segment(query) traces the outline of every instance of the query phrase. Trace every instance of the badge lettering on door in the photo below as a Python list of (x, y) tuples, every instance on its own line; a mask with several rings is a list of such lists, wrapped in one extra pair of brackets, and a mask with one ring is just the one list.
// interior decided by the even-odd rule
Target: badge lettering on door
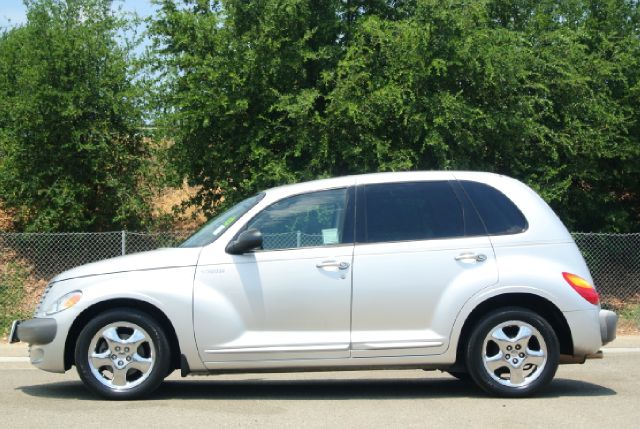
[(223, 268), (211, 268), (207, 269), (202, 269), (203, 273), (210, 274), (221, 274), (225, 272), (225, 269)]

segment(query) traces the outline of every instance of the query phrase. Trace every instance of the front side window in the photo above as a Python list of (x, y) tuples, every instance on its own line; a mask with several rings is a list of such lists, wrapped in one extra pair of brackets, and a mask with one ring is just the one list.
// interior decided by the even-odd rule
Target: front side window
[(451, 184), (447, 181), (435, 181), (431, 182), (418, 182), (396, 183), (365, 185), (364, 189), (365, 195), (365, 233), (364, 241), (369, 243), (461, 237), (469, 235), (465, 230), (465, 214), (462, 206)]
[(209, 221), (199, 230), (182, 243), (179, 247), (198, 247), (207, 245), (213, 242), (239, 218), (245, 214), (263, 198), (265, 194), (261, 193), (242, 201)]
[(347, 195), (347, 190), (343, 188), (298, 195), (286, 198), (275, 203), (265, 209), (249, 222), (246, 228), (259, 230), (263, 235), (263, 250), (273, 250), (333, 245), (344, 243), (344, 230)]

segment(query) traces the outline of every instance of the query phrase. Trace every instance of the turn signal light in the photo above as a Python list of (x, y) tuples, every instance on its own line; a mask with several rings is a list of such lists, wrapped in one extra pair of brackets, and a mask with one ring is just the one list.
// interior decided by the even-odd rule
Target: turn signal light
[(51, 304), (47, 310), (45, 311), (45, 315), (52, 315), (72, 307), (77, 304), (82, 296), (82, 291), (73, 291), (64, 295)]
[(599, 302), (599, 295), (593, 286), (589, 282), (577, 275), (565, 272), (562, 273), (564, 278), (571, 287), (586, 300), (590, 303), (596, 306)]

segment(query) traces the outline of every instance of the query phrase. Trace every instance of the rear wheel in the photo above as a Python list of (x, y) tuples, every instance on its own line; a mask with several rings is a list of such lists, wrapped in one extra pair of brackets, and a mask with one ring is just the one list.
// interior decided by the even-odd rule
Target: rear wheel
[(148, 314), (132, 309), (113, 309), (105, 312), (92, 319), (80, 333), (75, 350), (75, 361), (78, 373), (87, 387), (94, 392), (109, 399), (136, 399), (149, 394), (158, 387), (168, 372), (170, 364), (170, 347), (160, 325)]
[(559, 342), (553, 329), (547, 321), (538, 314), (524, 308), (508, 307), (491, 313), (484, 318), (472, 332), (466, 354), (466, 361), (470, 376), (484, 390), (495, 395), (507, 397), (520, 397), (532, 395), (548, 384), (554, 376), (559, 362)]

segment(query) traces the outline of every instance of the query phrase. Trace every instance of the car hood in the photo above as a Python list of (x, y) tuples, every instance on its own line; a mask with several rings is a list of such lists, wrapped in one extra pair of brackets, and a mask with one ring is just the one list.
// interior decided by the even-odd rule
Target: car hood
[(104, 260), (79, 266), (66, 271), (56, 276), (51, 282), (54, 282), (76, 278), (107, 274), (136, 271), (193, 266), (196, 265), (201, 248), (165, 248), (156, 250), (127, 255)]

